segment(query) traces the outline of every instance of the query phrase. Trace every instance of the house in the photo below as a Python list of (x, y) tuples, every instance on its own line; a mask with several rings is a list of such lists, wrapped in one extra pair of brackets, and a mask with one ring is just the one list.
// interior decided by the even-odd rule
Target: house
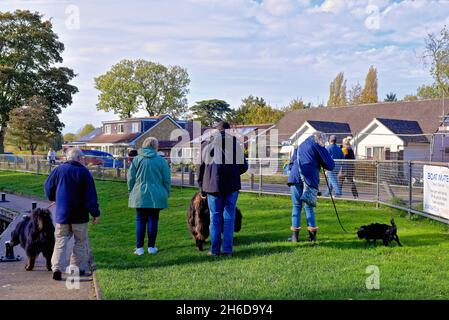
[[(417, 122), (421, 131), (421, 135), (426, 138), (429, 143), (424, 143), (424, 140), (416, 143), (412, 141), (402, 142), (410, 152), (404, 150), (405, 159), (426, 159), (436, 161), (444, 161), (449, 158), (449, 137), (444, 130), (449, 127), (443, 123), (449, 113), (449, 99), (436, 99), (405, 102), (392, 102), (334, 107), (309, 108), (289, 112), (275, 125), (279, 135), (279, 148), (290, 145), (292, 136), (307, 122), (314, 121), (345, 123), (349, 125), (353, 138), (368, 129), (370, 124), (376, 119), (405, 120)], [(375, 153), (381, 154), (385, 157), (387, 148), (391, 148), (390, 141), (382, 140), (374, 130), (372, 135), (378, 138), (378, 144), (372, 147), (381, 147), (386, 151), (382, 153), (377, 149), (371, 151), (373, 158)], [(391, 138), (404, 140), (406, 133), (397, 134), (385, 127), (385, 123), (381, 123), (380, 131), (386, 130)], [(358, 158), (365, 158), (367, 150), (360, 148), (355, 144), (354, 149)], [(418, 130), (415, 126), (413, 130)]]
[(337, 138), (337, 144), (341, 144), (343, 139), (344, 138), (352, 134), (348, 123), (339, 122), (323, 121), (308, 120), (294, 133), (290, 136), (288, 140), (288, 144), (282, 147), (280, 153), (288, 153), (289, 157), (291, 156), (293, 152), (295, 147), (299, 145), (316, 131), (326, 132), (329, 135), (335, 135)]
[(103, 132), (101, 126), (100, 128), (96, 128), (91, 132), (79, 138), (75, 141), (63, 144), (63, 149), (72, 147), (85, 148), (87, 143), (88, 143)]
[(110, 153), (115, 156), (122, 157), (127, 155), (129, 149), (137, 149), (141, 147), (143, 142), (146, 138), (151, 136), (156, 137), (159, 141), (159, 151), (169, 158), (172, 147), (178, 143), (178, 141), (171, 141), (171, 135), (174, 130), (179, 129), (184, 129), (189, 130), (191, 121), (175, 119), (168, 115), (161, 115), (161, 116), (137, 118), (131, 118), (119, 120), (103, 122), (102, 133), (96, 136), (87, 143), (84, 147), (104, 151)]
[(359, 158), (373, 160), (430, 160), (430, 140), (425, 136), (418, 122), (409, 120), (396, 119), (374, 118), (353, 140), (353, 147)]

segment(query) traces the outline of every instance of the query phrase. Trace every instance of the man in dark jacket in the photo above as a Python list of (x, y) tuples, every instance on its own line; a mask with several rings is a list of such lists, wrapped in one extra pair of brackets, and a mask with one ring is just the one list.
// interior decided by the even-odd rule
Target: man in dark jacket
[(75, 241), (72, 254), (70, 260), (70, 268), (77, 267), (81, 276), (84, 274), (87, 266), (87, 226), (89, 219), (89, 212), (93, 218), (93, 224), (97, 224), (100, 216), (96, 190), (93, 178), (88, 169), (80, 163), (82, 155), (81, 149), (73, 148), (67, 152), (67, 161), (52, 171), (45, 183), (45, 192), (49, 201), (56, 201), (55, 230), (55, 235), (56, 241), (52, 261), (53, 279), (57, 280), (61, 280), (61, 276), (62, 264), (66, 256), (66, 248), (69, 241), (73, 235)]
[[(235, 137), (224, 131), (231, 128), (227, 122), (220, 122), (217, 127), (218, 131), (212, 138), (210, 142), (203, 146), (201, 164), (197, 171), (198, 183), (202, 193), (207, 195), (211, 221), (210, 226), (211, 248), (208, 256), (219, 256), (221, 247), (223, 255), (231, 256), (234, 232), (235, 214), (236, 204), (238, 196), (238, 192), (241, 188), (241, 182), (240, 175), (244, 173), (248, 170), (248, 165), (241, 146)], [(222, 221), (223, 219), (223, 242), (221, 238)]]
[[(290, 187), (293, 206), (292, 211), (292, 224), (291, 228), (292, 234), (291, 242), (298, 242), (299, 233), (301, 229), (301, 213), (303, 202), (301, 198), (306, 183), (310, 188), (318, 189), (319, 183), (319, 172), (321, 167), (327, 170), (333, 170), (335, 164), (329, 153), (324, 146), (325, 136), (320, 132), (315, 132), (312, 136), (308, 138), (295, 149), (290, 162), (290, 174), (288, 180), (288, 184)], [(304, 209), (306, 214), (309, 236), (309, 241), (315, 242), (317, 230), (315, 218), (315, 214), (312, 207), (304, 202)]]
[[(324, 195), (329, 196), (333, 189), (337, 197), (342, 195), (341, 189), (338, 182), (338, 176), (342, 167), (338, 163), (333, 170), (327, 170), (325, 173), (328, 178), (330, 186), (329, 185), (330, 189), (328, 188)], [(334, 160), (340, 160), (344, 159), (344, 155), (340, 147), (336, 143), (337, 138), (334, 134), (329, 137), (329, 144), (326, 148), (329, 153)]]

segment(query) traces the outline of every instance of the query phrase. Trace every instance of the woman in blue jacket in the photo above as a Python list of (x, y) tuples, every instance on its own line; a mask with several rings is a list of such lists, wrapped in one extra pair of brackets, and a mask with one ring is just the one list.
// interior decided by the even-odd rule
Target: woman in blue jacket
[[(324, 146), (326, 141), (324, 133), (316, 132), (308, 138), (295, 149), (290, 162), (290, 174), (288, 180), (288, 184), (290, 187), (293, 206), (292, 211), (292, 224), (291, 228), (292, 234), (291, 242), (298, 242), (299, 234), (301, 227), (301, 213), (303, 202), (301, 199), (305, 184), (311, 188), (318, 190), (319, 182), (319, 172), (321, 167), (327, 170), (333, 170), (335, 166), (334, 161)], [(304, 209), (306, 214), (309, 236), (309, 241), (315, 242), (317, 230), (314, 211), (312, 206), (304, 202)]]

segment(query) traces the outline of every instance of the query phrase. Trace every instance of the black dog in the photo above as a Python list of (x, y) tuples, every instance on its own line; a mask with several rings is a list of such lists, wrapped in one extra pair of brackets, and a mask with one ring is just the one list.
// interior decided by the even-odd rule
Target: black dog
[(391, 219), (391, 226), (384, 224), (375, 223), (367, 226), (361, 226), (357, 232), (358, 238), (361, 239), (366, 239), (368, 244), (373, 239), (375, 244), (377, 239), (383, 240), (383, 245), (388, 246), (391, 241), (396, 241), (400, 247), (402, 245), (399, 240), (397, 233), (397, 227), (393, 219)]
[[(187, 213), (187, 221), (189, 229), (193, 237), (196, 242), (196, 245), (199, 251), (203, 251), (203, 247), (206, 240), (209, 236), (210, 215), (207, 198), (206, 196), (203, 197), (200, 192), (196, 192), (191, 201), (189, 209)], [(242, 221), (242, 215), (240, 210), (236, 208), (234, 231), (238, 233), (241, 229)], [(222, 233), (223, 231), (223, 223), (222, 225)]]
[(12, 231), (10, 245), (15, 246), (19, 244), (24, 248), (28, 258), (25, 268), (28, 271), (33, 270), (36, 258), (42, 251), (42, 253), (46, 260), (46, 266), (49, 271), (51, 271), (51, 258), (53, 253), (55, 242), (55, 238), (54, 234), (55, 230), (52, 220), (50, 210), (38, 208), (32, 211), (31, 216), (24, 217), (22, 221), (17, 224), (16, 228)]

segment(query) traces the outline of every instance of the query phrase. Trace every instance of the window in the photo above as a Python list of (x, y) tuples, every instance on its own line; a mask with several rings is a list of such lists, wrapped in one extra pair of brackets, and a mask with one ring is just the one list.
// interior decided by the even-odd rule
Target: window
[(367, 147), (366, 150), (366, 158), (370, 160), (385, 160), (385, 151), (386, 151), (384, 147)]
[(124, 124), (118, 124), (117, 129), (117, 133), (122, 134), (124, 133)]
[(373, 154), (372, 153), (372, 148), (366, 148), (366, 158), (368, 159), (372, 159)]
[(138, 133), (139, 131), (139, 123), (137, 122), (133, 123), (132, 124), (132, 133)]
[(111, 125), (105, 125), (104, 129), (104, 133), (107, 134), (111, 134)]

